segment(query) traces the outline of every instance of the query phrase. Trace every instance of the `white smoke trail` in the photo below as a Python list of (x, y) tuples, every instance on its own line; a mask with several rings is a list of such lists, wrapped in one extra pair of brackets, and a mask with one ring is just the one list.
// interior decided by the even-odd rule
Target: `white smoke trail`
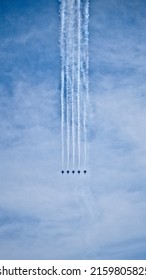
[(72, 3), (72, 33), (71, 31), (72, 39), (72, 71), (72, 81), (71, 86), (72, 104), (72, 166), (74, 171), (75, 165), (75, 64), (74, 66), (75, 62), (75, 30), (75, 0), (73, 0)]
[(87, 167), (87, 106), (89, 102), (89, 52), (88, 48), (89, 42), (89, 32), (88, 28), (89, 24), (89, 0), (85, 0), (84, 9), (83, 13), (84, 13), (83, 29), (84, 33), (84, 51), (83, 60), (84, 70), (85, 82), (84, 80), (85, 86), (85, 90), (84, 107), (84, 114), (83, 112), (84, 118), (83, 122), (84, 132), (84, 161), (85, 159), (84, 165), (85, 171)]
[(65, 87), (64, 83), (65, 79), (65, 45), (64, 46), (65, 40), (65, 5), (65, 0), (62, 0), (61, 5), (61, 36), (60, 40), (61, 50), (61, 133), (62, 157), (62, 171), (64, 168), (64, 158), (65, 154), (64, 145), (64, 137), (65, 119), (65, 106), (64, 95)]
[(71, 169), (70, 163), (72, 162), (73, 171), (76, 165), (79, 171), (84, 160), (84, 167), (86, 170), (87, 160), (87, 107), (89, 86), (88, 71), (89, 58), (88, 49), (88, 39), (89, 35), (88, 32), (89, 10), (89, 0), (62, 0), (61, 3), (61, 122), (62, 144), (62, 169), (64, 169), (65, 159), (67, 164), (67, 170)]
[(77, 103), (78, 109), (77, 107), (78, 123), (78, 169), (80, 170), (81, 151), (81, 134), (80, 136), (81, 130), (81, 125), (80, 112), (81, 114), (80, 107), (80, 80), (81, 62), (81, 5), (80, 0), (78, 0), (77, 3), (77, 9), (78, 25), (77, 29), (78, 43), (78, 51), (77, 49), (78, 55), (78, 59), (77, 63), (78, 67), (77, 74)]
[(69, 76), (68, 57), (66, 59), (66, 114), (67, 130), (67, 168), (69, 171), (70, 163), (70, 117), (69, 102)]
[(65, 35), (66, 43), (66, 53), (65, 51), (66, 57), (66, 66), (65, 64), (66, 70), (66, 110), (67, 128), (67, 168), (68, 170), (70, 169), (70, 165), (71, 147), (71, 121), (72, 117), (71, 113), (72, 109), (71, 90), (72, 80), (72, 51), (71, 53), (72, 47), (72, 1), (68, 0), (66, 0), (67, 7), (66, 20), (66, 31)]

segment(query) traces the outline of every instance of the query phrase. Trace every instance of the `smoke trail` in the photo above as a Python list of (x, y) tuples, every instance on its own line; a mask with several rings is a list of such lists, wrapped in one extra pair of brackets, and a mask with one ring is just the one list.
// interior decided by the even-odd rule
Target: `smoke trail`
[(75, 53), (74, 44), (75, 38), (74, 40), (75, 34), (74, 26), (75, 20), (75, 0), (69, 1), (71, 0), (66, 0), (67, 5), (66, 26), (66, 56), (66, 104), (67, 124), (67, 169), (69, 169), (70, 165), (70, 158), (72, 154), (72, 162), (73, 168), (74, 170), (75, 160), (75, 110), (76, 112), (75, 103), (75, 72), (74, 68), (75, 64)]
[(75, 12), (74, 14), (75, 8), (75, 0), (73, 0), (72, 3), (72, 82), (71, 87), (72, 103), (72, 166), (74, 171), (75, 165), (75, 64), (75, 49), (74, 51), (75, 45), (75, 38), (74, 40), (75, 34)]
[(89, 23), (89, 0), (85, 0), (85, 3), (83, 13), (84, 20), (83, 21), (83, 32), (84, 36), (83, 41), (84, 50), (83, 55), (84, 75), (85, 79), (84, 83), (85, 85), (85, 89), (84, 108), (84, 113), (83, 111), (84, 119), (83, 123), (84, 133), (84, 167), (86, 170), (87, 164), (87, 105), (89, 102), (89, 52), (88, 48), (89, 42), (89, 33), (88, 29)]
[(78, 118), (78, 169), (80, 169), (81, 149), (80, 145), (81, 140), (80, 129), (81, 131), (80, 116), (80, 74), (81, 68), (80, 70), (81, 60), (80, 62), (81, 56), (81, 45), (80, 47), (81, 41), (81, 9), (81, 5), (80, 0), (78, 0), (77, 2), (78, 10), (77, 8), (78, 24), (78, 28), (77, 32), (78, 38), (78, 51), (77, 49), (78, 54), (77, 69), (78, 67), (77, 74), (77, 103), (78, 109), (77, 107), (78, 114), (77, 112)]
[(89, 0), (61, 0), (61, 45), (60, 43), (61, 50), (61, 123), (62, 145), (62, 170), (64, 167), (65, 162), (68, 171), (72, 162), (73, 171), (76, 166), (79, 171), (82, 165), (86, 170), (87, 160), (87, 109), (89, 85), (88, 72), (89, 57), (88, 50), (88, 39), (89, 35), (88, 32), (89, 10)]
[(65, 124), (65, 109), (64, 98), (65, 84), (64, 86), (65, 74), (64, 70), (65, 68), (65, 43), (64, 45), (65, 39), (65, 2), (66, 1), (62, 0), (61, 5), (61, 36), (60, 40), (61, 50), (61, 135), (62, 155), (62, 171), (64, 168), (64, 158), (65, 154), (64, 145), (64, 130)]
[(70, 142), (71, 134), (71, 113), (72, 107), (71, 102), (72, 104), (71, 97), (71, 86), (72, 82), (71, 79), (72, 59), (71, 55), (72, 43), (72, 1), (68, 0), (66, 2), (67, 6), (66, 23), (66, 31), (65, 35), (66, 43), (66, 82), (66, 109), (67, 127), (67, 168), (69, 171), (70, 165), (70, 154), (71, 146), (70, 148), (71, 140)]

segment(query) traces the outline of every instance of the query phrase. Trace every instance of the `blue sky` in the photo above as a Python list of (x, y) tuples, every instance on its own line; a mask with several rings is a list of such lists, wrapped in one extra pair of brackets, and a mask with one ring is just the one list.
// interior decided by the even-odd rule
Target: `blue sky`
[(0, 7), (0, 152), (0, 259), (146, 259), (146, 204), (145, 200), (146, 188), (146, 87), (146, 0), (90, 0), (90, 99), (88, 121), (89, 134), (88, 145), (88, 176), (69, 177), (60, 175), (61, 162), (60, 131), (60, 66), (59, 33), (59, 1), (53, 0), (0, 0)]

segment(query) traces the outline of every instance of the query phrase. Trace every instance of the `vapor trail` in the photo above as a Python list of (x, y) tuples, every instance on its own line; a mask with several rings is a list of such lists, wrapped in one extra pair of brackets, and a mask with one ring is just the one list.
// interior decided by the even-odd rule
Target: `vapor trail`
[(64, 161), (65, 151), (64, 147), (65, 143), (64, 144), (65, 137), (64, 137), (65, 119), (65, 103), (64, 99), (65, 85), (64, 83), (65, 79), (65, 9), (66, 3), (65, 5), (65, 0), (62, 0), (61, 5), (61, 36), (60, 40), (61, 48), (61, 133), (62, 157), (62, 171), (64, 168)]
[(78, 24), (78, 28), (77, 26), (78, 32), (77, 31), (78, 41), (78, 48), (77, 52), (78, 52), (77, 71), (77, 106), (78, 124), (78, 169), (80, 169), (81, 152), (81, 134), (80, 136), (81, 130), (81, 125), (80, 120), (81, 122), (80, 115), (80, 83), (80, 76), (81, 66), (81, 55), (80, 51), (81, 45), (81, 5), (80, 0), (78, 0), (77, 3), (77, 8)]
[(84, 35), (83, 44), (84, 48), (83, 55), (84, 75), (85, 79), (84, 81), (85, 87), (85, 93), (83, 113), (84, 121), (83, 119), (84, 135), (84, 166), (86, 170), (87, 164), (87, 108), (89, 101), (89, 52), (88, 48), (89, 42), (89, 32), (88, 28), (89, 24), (89, 0), (85, 0), (85, 3), (83, 13), (84, 18), (83, 23), (83, 29)]
[(66, 43), (66, 54), (65, 52), (66, 57), (66, 61), (65, 65), (66, 69), (66, 110), (67, 128), (67, 168), (69, 171), (70, 165), (70, 143), (71, 125), (71, 64), (72, 66), (71, 61), (71, 1), (69, 0), (66, 1), (67, 6), (66, 21), (66, 31), (65, 35)]
[(89, 36), (88, 26), (89, 22), (89, 0), (61, 0), (61, 37), (60, 41), (61, 53), (61, 126), (62, 158), (62, 171), (65, 164), (68, 171), (71, 168), (80, 170), (83, 165), (86, 170), (87, 160), (87, 109), (89, 85), (88, 71), (89, 65), (88, 40)]
[(72, 166), (74, 171), (75, 165), (75, 64), (74, 66), (75, 62), (75, 30), (75, 0), (73, 0), (72, 3), (72, 33), (71, 31), (72, 39), (72, 81), (71, 86), (72, 104)]

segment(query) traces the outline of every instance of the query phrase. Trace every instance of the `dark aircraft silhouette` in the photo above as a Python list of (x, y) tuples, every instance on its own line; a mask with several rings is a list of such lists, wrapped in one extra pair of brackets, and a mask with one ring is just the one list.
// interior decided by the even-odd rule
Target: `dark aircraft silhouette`
[[(79, 170), (76, 172), (79, 174), (82, 172)], [(86, 174), (87, 172), (87, 170), (84, 170), (83, 173)], [(64, 174), (65, 172), (66, 171), (62, 170), (61, 173)], [(72, 173), (75, 174), (75, 170), (72, 170)], [(68, 170), (66, 172), (68, 174), (71, 172)]]

